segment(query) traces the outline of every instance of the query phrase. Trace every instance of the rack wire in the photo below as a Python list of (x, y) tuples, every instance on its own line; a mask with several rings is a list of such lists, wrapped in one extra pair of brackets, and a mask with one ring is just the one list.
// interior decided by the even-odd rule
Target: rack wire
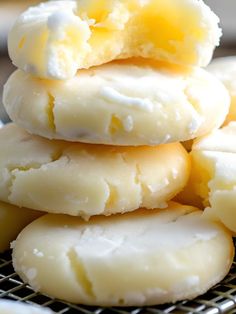
[(80, 313), (85, 314), (148, 314), (174, 313), (177, 314), (188, 313), (193, 314), (197, 313), (212, 314), (217, 314), (228, 313), (232, 314), (236, 313), (236, 259), (233, 264), (230, 272), (226, 278), (220, 283), (203, 296), (199, 297), (192, 301), (185, 301), (167, 305), (141, 308), (111, 308), (89, 307), (71, 304), (47, 297), (48, 296), (37, 293), (35, 293), (29, 285), (23, 283), (14, 271), (11, 258), (11, 251), (4, 254), (0, 254), (0, 298), (2, 298), (25, 302), (32, 304), (37, 304), (42, 306), (51, 308), (55, 312), (59, 314), (76, 314)]

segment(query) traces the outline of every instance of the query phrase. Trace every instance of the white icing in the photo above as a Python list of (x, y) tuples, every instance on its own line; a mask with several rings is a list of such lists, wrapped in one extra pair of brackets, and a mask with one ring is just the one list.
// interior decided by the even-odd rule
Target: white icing
[(190, 276), (186, 278), (185, 281), (186, 285), (189, 287), (198, 286), (200, 282), (200, 278), (197, 276)]
[(193, 275), (185, 278), (179, 282), (175, 284), (172, 286), (172, 290), (176, 292), (182, 293), (182, 291), (184, 291), (188, 289), (191, 289), (192, 287), (199, 286), (200, 282), (200, 278), (197, 276)]
[(213, 231), (206, 234), (207, 233), (200, 233), (200, 232), (195, 234), (196, 239), (204, 241), (208, 241), (209, 240), (217, 235), (217, 231), (215, 230), (211, 230)]
[(33, 252), (33, 254), (37, 256), (38, 257), (44, 257), (44, 253), (38, 250), (39, 249), (34, 249)]
[(27, 9), (19, 18), (19, 20), (25, 23), (30, 22), (36, 22), (36, 18), (40, 21), (44, 21), (46, 20), (52, 15), (56, 12), (66, 12), (64, 11), (71, 12), (71, 13), (75, 11), (76, 7), (76, 2), (74, 1), (65, 1), (61, 0), (63, 1), (51, 1), (39, 4), (38, 6), (33, 6)]
[(166, 179), (165, 177), (164, 181), (164, 185), (167, 186), (171, 183), (170, 182), (167, 177)]
[(35, 268), (32, 268), (28, 269), (25, 273), (25, 274), (29, 281), (31, 281), (35, 279), (37, 275), (37, 270)]
[(163, 139), (160, 144), (164, 143), (162, 144), (167, 143), (168, 143), (171, 138), (171, 135), (170, 134), (166, 134), (164, 138)]
[(2, 121), (0, 119), (0, 127), (1, 129), (4, 125)]
[(67, 201), (73, 204), (87, 204), (89, 202), (89, 198), (87, 197), (83, 199), (77, 199), (79, 198), (72, 195), (65, 195), (65, 201)]
[(166, 177), (161, 183), (149, 184), (147, 186), (149, 190), (153, 193), (154, 193), (158, 192), (167, 187), (170, 183), (168, 179)]
[(176, 119), (176, 121), (180, 121), (181, 119), (181, 115), (179, 111), (177, 109), (175, 113)]
[(59, 10), (55, 12), (50, 16), (49, 16), (47, 25), (50, 31), (54, 31), (54, 32), (58, 30), (58, 28), (65, 26), (67, 24), (71, 23), (72, 19), (72, 15), (69, 13), (65, 11), (64, 11)]
[(128, 115), (130, 116), (128, 116), (123, 120), (123, 124), (125, 131), (130, 132), (132, 131), (134, 126), (134, 122), (132, 116)]
[(148, 99), (143, 99), (135, 97), (130, 97), (123, 94), (122, 94), (113, 88), (106, 86), (108, 87), (103, 87), (101, 90), (101, 96), (105, 98), (106, 100), (110, 102), (114, 102), (121, 105), (143, 110), (148, 112), (152, 112), (153, 110), (153, 103)]
[(172, 174), (174, 179), (177, 179), (179, 172), (178, 170), (174, 168), (173, 170), (172, 168)]
[[(80, 245), (79, 250), (81, 255), (87, 254), (88, 250), (87, 248), (90, 247), (90, 251), (99, 256), (103, 256), (105, 252), (111, 256), (115, 254), (134, 254), (134, 257), (145, 249), (145, 251), (153, 250), (154, 249), (160, 252), (174, 249), (186, 248), (203, 239), (207, 241), (217, 236), (218, 230), (215, 225), (206, 220), (202, 219), (200, 213), (189, 214), (185, 216), (178, 216), (174, 210), (173, 214), (170, 209), (169, 211), (165, 211), (157, 217), (155, 215), (146, 217), (142, 216), (142, 219), (135, 219), (135, 216), (131, 219), (124, 219), (123, 216), (114, 218), (109, 224), (102, 224), (98, 230), (96, 225), (86, 228), (86, 233), (83, 231), (83, 236), (80, 241)], [(197, 235), (201, 235), (201, 238)]]
[(199, 116), (196, 115), (193, 119), (189, 125), (189, 130), (191, 134), (193, 134), (198, 131), (198, 130), (201, 126), (203, 122), (203, 119)]
[(34, 306), (24, 303), (10, 301), (1, 299), (0, 302), (0, 313), (3, 314), (9, 313), (10, 314), (52, 314), (54, 313), (50, 310), (49, 309), (37, 306), (36, 305)]

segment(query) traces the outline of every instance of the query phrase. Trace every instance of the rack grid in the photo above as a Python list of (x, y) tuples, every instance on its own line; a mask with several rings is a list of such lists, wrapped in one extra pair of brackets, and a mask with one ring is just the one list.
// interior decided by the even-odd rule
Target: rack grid
[(165, 305), (141, 308), (111, 308), (89, 307), (71, 304), (61, 301), (53, 299), (39, 293), (35, 293), (29, 285), (23, 283), (14, 271), (11, 258), (11, 251), (4, 254), (0, 254), (0, 298), (2, 298), (25, 302), (32, 304), (37, 304), (42, 306), (51, 308), (55, 312), (59, 314), (76, 314), (80, 313), (85, 314), (149, 314), (176, 313), (176, 314), (189, 313), (200, 313), (209, 314), (236, 313), (236, 259), (233, 264), (230, 272), (226, 278), (221, 283), (217, 285), (206, 294), (191, 301), (185, 301), (174, 304)]

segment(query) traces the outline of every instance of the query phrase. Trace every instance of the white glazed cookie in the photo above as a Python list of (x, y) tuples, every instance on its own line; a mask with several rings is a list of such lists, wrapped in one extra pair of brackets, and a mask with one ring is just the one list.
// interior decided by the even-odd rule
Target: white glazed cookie
[(231, 97), (231, 104), (229, 113), (225, 121), (225, 125), (231, 121), (236, 121), (236, 56), (231, 56), (233, 57), (226, 57), (214, 59), (210, 65), (208, 66), (207, 70), (213, 74), (220, 80), (221, 80), (229, 92), (229, 93)]
[(141, 145), (155, 145), (164, 143), (188, 140), (207, 133), (221, 125), (224, 121), (229, 109), (230, 99), (228, 92), (220, 81), (203, 69), (195, 68), (185, 68), (164, 63), (149, 61), (142, 59), (115, 62), (87, 70), (79, 71), (75, 77), (66, 81), (55, 81), (38, 79), (19, 70), (12, 75), (5, 86), (3, 100), (6, 110), (13, 121), (31, 133), (52, 139), (59, 139), (91, 143), (134, 146)]
[(69, 1), (51, 1), (43, 3), (35, 7), (30, 8), (19, 17), (9, 35), (9, 54), (15, 65), (21, 69), (42, 78), (67, 79), (74, 76), (79, 69), (103, 64), (116, 59), (135, 57), (140, 57), (163, 60), (173, 63), (192, 65), (205, 66), (209, 63), (215, 46), (219, 44), (219, 39), (221, 35), (221, 31), (218, 26), (219, 19), (202, 0), (80, 0), (73, 0)]
[(0, 253), (5, 251), (10, 248), (10, 243), (15, 240), (20, 231), (28, 224), (37, 218), (43, 215), (41, 212), (28, 209), (24, 208), (19, 208), (13, 205), (7, 204), (0, 201)]
[(132, 213), (107, 217), (93, 217), (88, 223), (79, 218), (62, 215), (46, 215), (26, 227), (18, 237), (13, 252), (13, 260), (14, 268), (24, 281), (32, 286), (36, 291), (40, 291), (48, 295), (71, 302), (91, 305), (110, 306), (140, 306), (158, 304), (197, 297), (225, 277), (233, 261), (234, 249), (231, 234), (220, 224), (202, 218), (202, 212), (195, 208), (172, 203), (167, 210), (139, 210)]
[(217, 130), (206, 136), (196, 140), (193, 146), (192, 157), (192, 161), (193, 167), (190, 182), (191, 187), (195, 192), (199, 196), (204, 200), (204, 205), (208, 207), (205, 211), (205, 214), (218, 219), (224, 223), (228, 228), (235, 232), (236, 232), (236, 153), (236, 122), (232, 122), (220, 130)]
[(12, 124), (0, 129), (0, 144), (1, 148), (0, 161), (0, 200), (29, 208), (56, 213), (64, 213), (72, 215), (81, 215), (85, 217), (102, 214), (109, 215), (115, 213), (135, 210), (140, 207), (153, 208), (166, 206), (166, 201), (174, 197), (185, 185), (188, 179), (190, 171), (190, 163), (188, 155), (180, 143), (160, 145), (153, 147), (117, 147), (93, 145), (58, 141), (51, 141), (37, 136), (33, 136)]
[(0, 299), (0, 313), (3, 314), (51, 314), (55, 313), (46, 308), (25, 304), (19, 302), (15, 302), (7, 300)]

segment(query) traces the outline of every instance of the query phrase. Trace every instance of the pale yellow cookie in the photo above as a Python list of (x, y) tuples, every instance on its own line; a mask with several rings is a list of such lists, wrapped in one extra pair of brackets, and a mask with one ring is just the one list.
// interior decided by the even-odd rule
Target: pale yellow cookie
[(189, 184), (196, 194), (201, 197), (205, 206), (207, 207), (205, 214), (220, 220), (230, 229), (236, 233), (236, 144), (236, 122), (232, 122), (225, 127), (195, 141), (191, 155), (192, 159), (192, 172)]
[(52, 139), (59, 139), (92, 143), (135, 146), (142, 145), (155, 145), (164, 143), (188, 140), (207, 133), (222, 124), (229, 110), (230, 100), (229, 94), (223, 84), (205, 70), (197, 68), (185, 68), (164, 63), (149, 61), (142, 59), (133, 60), (112, 63), (86, 70), (79, 71), (75, 77), (66, 81), (55, 81), (38, 79), (19, 70), (12, 75), (5, 86), (3, 100), (6, 110), (13, 121), (31, 133)]
[(18, 302), (9, 301), (9, 300), (0, 299), (0, 313), (3, 314), (51, 314), (55, 313), (48, 309), (43, 307), (35, 306)]
[(93, 217), (89, 222), (85, 222), (79, 218), (62, 215), (47, 215), (27, 226), (17, 238), (13, 252), (13, 264), (16, 271), (24, 281), (32, 286), (34, 290), (71, 302), (91, 305), (110, 306), (136, 306), (153, 305), (185, 299), (190, 299), (202, 294), (222, 279), (228, 272), (232, 263), (234, 254), (234, 247), (231, 234), (219, 223), (215, 223), (202, 217), (202, 212), (192, 207), (171, 203), (167, 209), (161, 210), (139, 210), (132, 213), (107, 217)]
[[(28, 224), (37, 218), (43, 215), (41, 212), (32, 210), (25, 208), (20, 208), (0, 201), (0, 253), (10, 249), (10, 243), (15, 240), (20, 231)], [(1, 314), (3, 313), (0, 311)]]
[(78, 69), (99, 65), (113, 60), (134, 57), (141, 57), (169, 61), (167, 62), (189, 65), (205, 66), (209, 63), (215, 46), (219, 44), (219, 39), (221, 35), (221, 31), (218, 26), (219, 19), (202, 0), (78, 0), (69, 1), (50, 1), (28, 9), (17, 20), (9, 35), (9, 52), (14, 64), (21, 69), (43, 78), (67, 79), (75, 75)]
[(236, 56), (231, 56), (233, 57), (226, 57), (215, 59), (212, 62), (208, 67), (207, 70), (217, 77), (218, 79), (222, 81), (222, 82), (228, 90), (231, 97), (231, 104), (229, 113), (226, 119), (224, 124), (226, 125), (227, 124), (231, 121), (236, 121)]
[(117, 147), (93, 145), (58, 141), (52, 141), (32, 135), (14, 125), (10, 124), (0, 130), (0, 144), (1, 148), (0, 161), (0, 199), (21, 206), (54, 213), (63, 213), (73, 215), (81, 215), (87, 218), (93, 215), (103, 214), (107, 215), (135, 210), (140, 207), (154, 208), (167, 206), (166, 201), (172, 199), (185, 185), (190, 174), (189, 156), (180, 143), (160, 145), (153, 147)]

